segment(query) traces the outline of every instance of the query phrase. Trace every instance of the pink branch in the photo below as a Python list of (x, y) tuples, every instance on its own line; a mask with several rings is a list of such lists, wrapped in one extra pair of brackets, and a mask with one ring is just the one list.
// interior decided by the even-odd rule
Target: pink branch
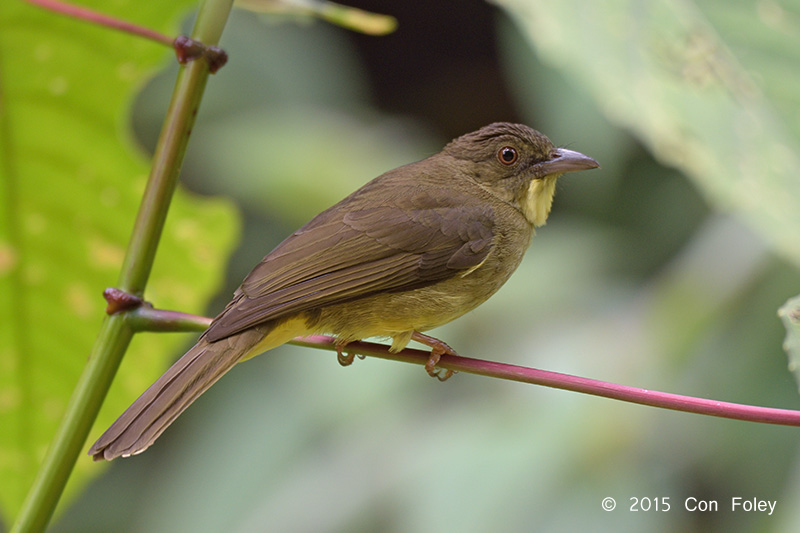
[[(443, 355), (438, 366), (446, 369), (550, 387), (662, 408), (739, 420), (800, 427), (800, 411), (752, 406), (679, 395), (627, 386), (559, 373), (470, 358)], [(390, 353), (385, 345), (360, 341), (347, 344), (347, 352), (424, 365), (430, 355), (427, 350), (406, 349), (396, 354)], [(334, 349), (335, 338), (324, 336), (310, 336), (293, 340), (292, 344), (323, 349)]]
[[(627, 386), (560, 373), (458, 356), (442, 355), (438, 367), (450, 370), (527, 383), (620, 400), (632, 403), (680, 411), (740, 420), (790, 426), (800, 426), (800, 411), (752, 406), (679, 395)], [(111, 312), (124, 311), (129, 313), (130, 324), (138, 331), (199, 331), (208, 327), (211, 319), (179, 312), (156, 310), (135, 296), (128, 295), (116, 289), (107, 289), (104, 294), (109, 303)], [(407, 348), (398, 353), (391, 353), (386, 345), (360, 341), (347, 344), (345, 352), (422, 365), (429, 361), (430, 351)], [(289, 343), (296, 345), (336, 351), (335, 337), (315, 335), (296, 338)], [(138, 306), (131, 307), (131, 300), (138, 300)]]
[(29, 3), (56, 12), (69, 16), (143, 37), (166, 45), (172, 47), (174, 39), (168, 36), (147, 28), (143, 27), (99, 13), (89, 9), (58, 1), (59, 0), (23, 0)]
[(201, 57), (205, 58), (212, 74), (218, 71), (227, 61), (227, 53), (215, 46), (208, 46), (185, 36), (180, 36), (175, 39), (145, 27), (140, 26), (99, 13), (86, 8), (79, 7), (56, 0), (23, 0), (29, 3), (61, 14), (149, 39), (171, 47), (175, 50), (179, 63), (184, 64), (190, 61)]

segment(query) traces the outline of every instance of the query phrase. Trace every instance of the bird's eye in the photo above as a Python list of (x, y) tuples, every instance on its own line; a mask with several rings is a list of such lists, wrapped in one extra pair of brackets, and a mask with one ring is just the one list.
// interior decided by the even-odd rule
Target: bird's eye
[(509, 146), (505, 146), (498, 151), (497, 156), (498, 160), (503, 164), (509, 166), (515, 163), (518, 159), (518, 151), (514, 148)]

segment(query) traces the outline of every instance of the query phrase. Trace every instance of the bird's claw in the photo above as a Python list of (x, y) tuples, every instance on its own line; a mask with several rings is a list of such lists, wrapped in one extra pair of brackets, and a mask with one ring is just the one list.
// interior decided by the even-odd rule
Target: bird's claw
[(357, 357), (361, 360), (365, 360), (366, 356), (362, 354), (344, 353), (344, 349), (348, 343), (346, 341), (341, 343), (336, 343), (335, 347), (337, 354), (337, 360), (341, 366), (349, 366), (354, 362), (354, 358)]
[(458, 354), (446, 343), (438, 339), (415, 331), (411, 339), (431, 347), (430, 357), (426, 363), (425, 368), (429, 376), (436, 378), (440, 381), (445, 381), (451, 377), (456, 372), (452, 370), (436, 368), (441, 356), (445, 354), (457, 356)]
[[(437, 368), (437, 365), (443, 353), (435, 348), (432, 348), (430, 357), (426, 363), (425, 368), (429, 376), (436, 378), (441, 382), (443, 382), (450, 378), (455, 373), (454, 370)], [(456, 355), (453, 351), (449, 355)]]
[[(350, 353), (345, 354), (343, 351), (347, 343), (338, 344), (338, 342), (335, 346), (337, 354), (337, 360), (340, 365), (344, 367), (351, 365), (353, 362), (355, 357), (354, 354)], [(358, 357), (362, 358), (361, 356)]]

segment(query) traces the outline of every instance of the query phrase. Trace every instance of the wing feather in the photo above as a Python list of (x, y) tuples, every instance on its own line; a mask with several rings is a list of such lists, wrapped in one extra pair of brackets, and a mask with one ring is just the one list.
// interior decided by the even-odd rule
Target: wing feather
[(316, 307), (349, 301), (382, 291), (412, 290), (460, 274), (479, 265), (489, 254), (493, 245), (493, 212), (486, 202), (467, 194), (441, 189), (436, 194), (429, 190), (410, 188), (376, 205), (367, 199), (340, 203), (318, 216), (279, 245), (247, 276), (232, 302), (214, 321), (206, 333), (208, 341), (215, 341), (267, 321)]

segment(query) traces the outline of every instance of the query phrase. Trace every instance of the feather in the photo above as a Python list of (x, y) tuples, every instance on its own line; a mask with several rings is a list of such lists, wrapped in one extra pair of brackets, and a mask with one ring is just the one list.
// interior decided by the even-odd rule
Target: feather
[[(405, 186), (399, 193), (379, 202), (369, 198), (352, 197), (322, 213), (279, 245), (248, 275), (234, 299), (214, 321), (205, 334), (207, 340), (216, 341), (264, 322), (320, 306), (342, 303), (383, 291), (395, 292), (422, 287), (461, 274), (480, 265), (487, 257), (493, 245), (493, 211), (483, 198), (452, 190), (431, 194), (431, 188)], [(363, 189), (369, 197), (380, 190), (373, 187)]]

